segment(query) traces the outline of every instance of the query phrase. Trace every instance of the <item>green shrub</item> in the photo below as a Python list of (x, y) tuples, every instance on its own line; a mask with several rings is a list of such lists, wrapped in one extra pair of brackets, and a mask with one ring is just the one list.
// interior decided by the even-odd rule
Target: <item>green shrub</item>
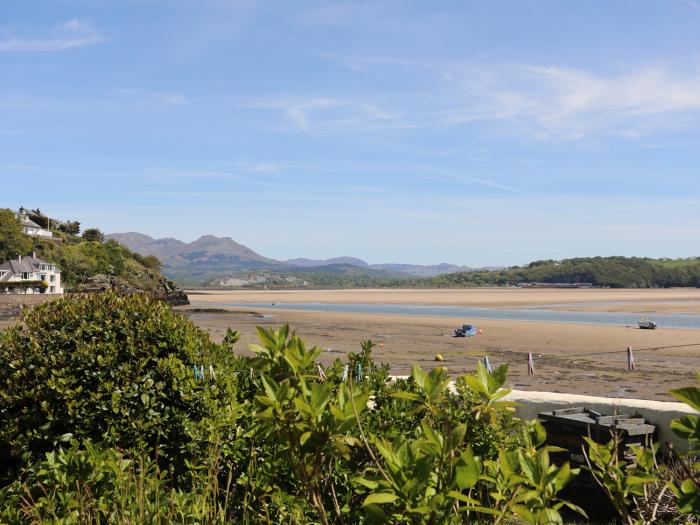
[(24, 314), (19, 323), (0, 334), (0, 465), (3, 470), (40, 457), (68, 440), (89, 438), (106, 446), (158, 448), (158, 452), (177, 468), (193, 454), (194, 423), (212, 414), (223, 394), (217, 383), (194, 380), (193, 364), (208, 365), (214, 363), (218, 347), (210, 342), (208, 336), (185, 318), (174, 313), (166, 304), (140, 296), (122, 296), (106, 293), (65, 299), (47, 303)]
[[(80, 524), (93, 523), (226, 523), (228, 499), (219, 495), (231, 489), (232, 480), (220, 488), (214, 470), (194, 471), (192, 487), (186, 490), (171, 487), (166, 471), (160, 469), (159, 464), (144, 454), (134, 454), (112, 448), (103, 449), (86, 440), (82, 445), (47, 453), (43, 460), (31, 466), (25, 474), (24, 480), (18, 480), (0, 492), (0, 522), (9, 524), (40, 523)], [(211, 463), (217, 464), (214, 456)]]

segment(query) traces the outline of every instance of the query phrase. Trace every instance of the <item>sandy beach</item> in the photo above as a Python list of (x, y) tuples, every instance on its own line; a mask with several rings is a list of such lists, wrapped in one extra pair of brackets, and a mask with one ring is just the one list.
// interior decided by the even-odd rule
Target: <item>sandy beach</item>
[(303, 303), (307, 302), (360, 304), (365, 303), (462, 306), (498, 308), (505, 307), (545, 307), (557, 309), (600, 311), (626, 311), (638, 313), (656, 312), (661, 313), (700, 313), (700, 289), (686, 288), (655, 289), (540, 289), (500, 288), (474, 288), (464, 289), (416, 290), (412, 289), (284, 290), (188, 291), (193, 304), (203, 302), (220, 304), (231, 303)]
[[(600, 311), (626, 311), (642, 313), (700, 313), (700, 289), (644, 290), (566, 290), (471, 289), (467, 290), (351, 290), (329, 291), (246, 291), (191, 293), (192, 306), (180, 308), (218, 341), (229, 326), (243, 334), (239, 346), (243, 352), (255, 339), (255, 326), (278, 326), (287, 322), (309, 342), (324, 349), (322, 361), (329, 362), (359, 348), (361, 340), (370, 339), (378, 344), (375, 350), (376, 360), (390, 363), (392, 374), (407, 374), (415, 363), (427, 368), (435, 366), (434, 354), (443, 354), (450, 373), (456, 375), (474, 370), (479, 357), (487, 355), (494, 366), (506, 363), (510, 366), (509, 382), (514, 388), (609, 396), (669, 400), (668, 389), (693, 384), (696, 371), (700, 370), (700, 330), (664, 328), (652, 331), (629, 327), (537, 322), (477, 320), (483, 334), (470, 338), (455, 338), (451, 336), (457, 323), (453, 318), (398, 315), (351, 313), (305, 312), (284, 309), (284, 304), (309, 302), (479, 306), (492, 308), (539, 307)], [(627, 372), (626, 346), (634, 348), (637, 371)], [(527, 352), (534, 354), (536, 374), (527, 376)], [(225, 307), (231, 303), (271, 304), (266, 308)], [(213, 312), (201, 311), (213, 307)]]

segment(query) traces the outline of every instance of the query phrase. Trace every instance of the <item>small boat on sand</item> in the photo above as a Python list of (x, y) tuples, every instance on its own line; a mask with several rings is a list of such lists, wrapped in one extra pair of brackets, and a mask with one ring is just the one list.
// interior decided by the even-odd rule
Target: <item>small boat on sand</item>
[(643, 318), (639, 320), (638, 325), (640, 329), (655, 329), (658, 327), (657, 326), (656, 322), (648, 318)]
[(464, 324), (459, 328), (455, 329), (454, 334), (455, 337), (469, 337), (477, 335), (477, 330), (476, 326), (468, 324)]

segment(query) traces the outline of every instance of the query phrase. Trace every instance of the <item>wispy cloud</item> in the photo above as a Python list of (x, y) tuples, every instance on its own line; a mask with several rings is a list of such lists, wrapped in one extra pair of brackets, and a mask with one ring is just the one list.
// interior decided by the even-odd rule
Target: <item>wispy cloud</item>
[(392, 103), (401, 108), (403, 127), (446, 127), (481, 123), (503, 125), (508, 131), (543, 139), (578, 140), (597, 134), (635, 138), (657, 130), (691, 125), (700, 115), (700, 67), (696, 64), (679, 71), (657, 64), (614, 73), (594, 71), (558, 65), (518, 64), (481, 64), (450, 62), (426, 62), (400, 57), (323, 55), (328, 59), (359, 74), (381, 70), (382, 75), (405, 74), (421, 89), (396, 94)]
[(29, 52), (58, 52), (93, 45), (101, 42), (105, 39), (98, 30), (90, 23), (84, 20), (74, 18), (62, 23), (54, 28), (50, 36), (38, 39), (11, 37), (0, 40), (0, 52), (12, 53)]
[(147, 102), (152, 101), (168, 105), (186, 105), (189, 103), (185, 96), (177, 93), (147, 90), (145, 89), (130, 89), (120, 88), (112, 91), (111, 93), (116, 96), (125, 97), (133, 97)]
[(675, 74), (662, 67), (649, 67), (617, 75), (603, 75), (573, 68), (517, 65), (511, 67), (491, 68), (468, 68), (454, 73), (461, 87), (454, 93), (456, 97), (462, 97), (463, 106), (442, 112), (438, 121), (448, 126), (486, 120), (514, 122), (519, 128), (541, 138), (581, 139), (595, 133), (604, 133), (630, 137), (640, 136), (651, 130), (688, 124), (696, 119), (700, 110), (700, 71), (682, 74)]
[(430, 179), (446, 182), (471, 186), (481, 186), (509, 193), (519, 194), (525, 196), (533, 196), (532, 194), (514, 187), (502, 184), (482, 178), (472, 176), (462, 173), (439, 169), (424, 165), (416, 165), (416, 168), (429, 174)]
[(256, 109), (265, 109), (278, 110), (298, 129), (306, 133), (311, 132), (310, 114), (332, 107), (337, 106), (339, 102), (330, 98), (318, 97), (301, 97), (281, 96), (283, 97), (269, 98), (251, 102), (246, 106)]
[(350, 100), (341, 98), (312, 96), (285, 96), (287, 95), (251, 101), (244, 104), (245, 107), (254, 109), (277, 110), (298, 130), (308, 134), (316, 132), (368, 125), (381, 122), (386, 126), (390, 121), (395, 122), (399, 115), (384, 109), (375, 104), (357, 100)]

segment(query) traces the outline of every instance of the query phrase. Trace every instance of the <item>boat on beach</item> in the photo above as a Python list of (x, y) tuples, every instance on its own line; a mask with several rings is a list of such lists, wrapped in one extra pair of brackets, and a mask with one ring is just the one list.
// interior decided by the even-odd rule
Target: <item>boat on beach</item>
[(657, 326), (656, 322), (648, 318), (643, 318), (639, 320), (638, 325), (640, 329), (652, 329), (652, 330), (657, 328)]
[(468, 324), (464, 324), (459, 328), (455, 329), (454, 334), (455, 337), (469, 337), (473, 336), (477, 334), (477, 330), (476, 326)]

